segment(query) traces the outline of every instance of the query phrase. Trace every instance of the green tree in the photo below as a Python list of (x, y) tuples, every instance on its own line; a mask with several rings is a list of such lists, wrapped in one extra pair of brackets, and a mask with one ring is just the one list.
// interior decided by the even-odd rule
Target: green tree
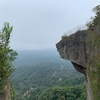
[(56, 87), (53, 87), (44, 91), (45, 92), (42, 92), (38, 98), (38, 100), (86, 100), (85, 87), (82, 85), (77, 85), (79, 86), (64, 87), (58, 87), (60, 86)]
[(96, 14), (95, 17), (91, 17), (91, 21), (86, 24), (88, 28), (91, 28), (91, 26), (93, 30), (93, 26), (95, 26), (99, 24), (100, 26), (100, 5), (99, 5), (97, 6), (93, 9), (93, 12)]
[(100, 5), (96, 6), (93, 10), (93, 13), (94, 11), (96, 15), (93, 21), (94, 26), (95, 25), (100, 24)]
[(17, 53), (12, 49), (11, 49), (9, 45), (10, 41), (10, 37), (13, 27), (8, 24), (10, 23), (6, 22), (5, 21), (3, 29), (0, 31), (0, 90), (2, 90), (5, 84), (5, 83), (10, 76), (13, 71), (14, 71), (14, 66), (13, 68), (12, 61), (14, 61), (16, 59)]

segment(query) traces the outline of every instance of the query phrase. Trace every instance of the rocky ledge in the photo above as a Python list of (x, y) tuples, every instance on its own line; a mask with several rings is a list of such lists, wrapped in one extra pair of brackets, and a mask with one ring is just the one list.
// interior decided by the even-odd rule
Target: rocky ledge
[(58, 51), (59, 51), (61, 58), (68, 60), (70, 60), (74, 66), (76, 70), (77, 70), (82, 73), (86, 74), (85, 69), (86, 71), (86, 31), (84, 30), (82, 31), (78, 31), (74, 34), (70, 35), (70, 36), (63, 39), (58, 43), (57, 44), (56, 46)]
[(68, 36), (66, 36), (56, 44), (57, 49), (61, 57), (62, 58), (68, 60), (70, 60), (77, 71), (78, 71), (84, 74), (86, 78), (87, 94), (87, 100), (100, 100), (100, 25), (96, 25), (98, 26), (95, 26), (86, 30), (78, 31), (75, 33), (67, 37)]

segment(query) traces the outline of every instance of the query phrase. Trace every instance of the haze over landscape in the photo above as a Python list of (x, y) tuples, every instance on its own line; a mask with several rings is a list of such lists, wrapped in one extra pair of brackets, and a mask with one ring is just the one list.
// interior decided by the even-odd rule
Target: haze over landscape
[(76, 26), (85, 25), (87, 21), (88, 22), (91, 16), (95, 16), (94, 15), (91, 11), (94, 7), (100, 3), (100, 0), (77, 0), (1, 0), (0, 3), (0, 27), (2, 27), (4, 22), (8, 22), (14, 27), (11, 39), (11, 47), (15, 49), (16, 50), (30, 50), (34, 49), (35, 50), (40, 49), (44, 49), (55, 48), (55, 45), (60, 39), (63, 34), (64, 33), (72, 29), (78, 27)]

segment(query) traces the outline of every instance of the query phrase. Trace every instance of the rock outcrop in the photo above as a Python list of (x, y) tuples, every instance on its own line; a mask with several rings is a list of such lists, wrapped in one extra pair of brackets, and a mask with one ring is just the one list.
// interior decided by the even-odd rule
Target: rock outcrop
[(78, 71), (84, 74), (86, 78), (87, 94), (87, 100), (100, 100), (100, 4), (93, 9), (96, 15), (93, 19), (92, 17), (92, 21), (87, 24), (88, 28), (87, 30), (79, 31), (69, 36), (70, 37), (63, 36), (62, 40), (58, 43), (57, 44), (57, 49), (59, 53), (63, 59), (70, 60), (77, 71)]
[[(57, 48), (61, 56), (61, 58), (63, 58), (67, 60), (70, 60), (74, 66), (76, 70), (77, 70), (85, 74), (86, 64), (86, 32), (84, 29), (83, 31), (79, 31), (74, 34), (70, 35), (70, 36), (63, 39), (57, 44)], [(79, 66), (81, 67), (78, 67)]]
[(3, 88), (1, 93), (0, 94), (0, 100), (15, 100), (14, 97), (15, 99), (14, 91), (11, 84), (9, 80), (7, 80), (5, 85), (4, 88)]
[(86, 78), (87, 94), (87, 100), (100, 100), (100, 25), (97, 25), (93, 27), (86, 30), (81, 31), (77, 31), (77, 32), (69, 36), (64, 38), (59, 42), (56, 45), (58, 51), (61, 57), (62, 58), (68, 60), (70, 60), (77, 71), (78, 71), (84, 74)]

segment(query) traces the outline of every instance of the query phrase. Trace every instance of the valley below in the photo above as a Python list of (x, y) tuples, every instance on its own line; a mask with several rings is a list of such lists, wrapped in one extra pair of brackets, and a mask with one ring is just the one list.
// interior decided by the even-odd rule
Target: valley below
[(71, 62), (67, 61), (64, 60), (59, 57), (59, 55), (56, 50), (46, 50), (34, 51), (30, 50), (32, 51), (18, 51), (18, 58), (13, 62), (15, 66), (15, 70), (11, 77), (12, 82), (15, 92), (16, 96), (16, 100), (86, 100), (86, 94), (85, 83), (85, 79), (83, 75), (75, 70)]

